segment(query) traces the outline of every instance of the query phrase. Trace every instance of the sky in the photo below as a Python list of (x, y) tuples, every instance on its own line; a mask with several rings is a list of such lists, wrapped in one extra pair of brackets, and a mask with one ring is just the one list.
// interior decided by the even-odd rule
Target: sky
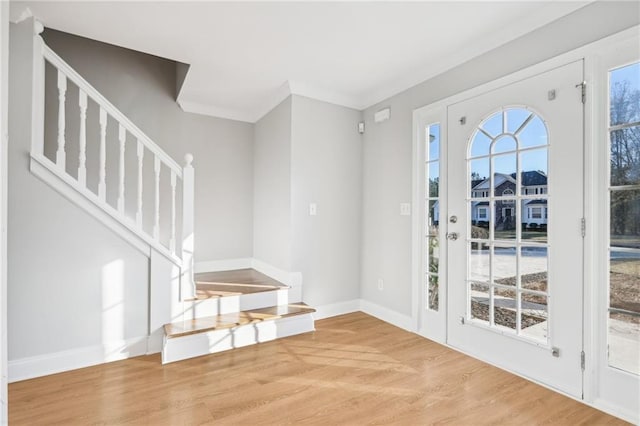
[[(626, 80), (629, 84), (629, 88), (636, 91), (640, 89), (640, 63), (636, 63), (609, 71), (611, 88), (617, 83), (621, 83)], [(630, 121), (640, 120), (640, 116), (636, 116), (634, 117), (629, 117)]]
[(637, 90), (640, 89), (640, 63), (635, 63), (621, 68), (613, 69), (610, 73), (611, 84), (625, 80), (629, 81), (631, 87)]

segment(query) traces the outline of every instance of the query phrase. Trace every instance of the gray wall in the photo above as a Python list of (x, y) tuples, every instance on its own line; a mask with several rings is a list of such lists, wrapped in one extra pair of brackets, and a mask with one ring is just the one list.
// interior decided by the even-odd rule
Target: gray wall
[[(361, 112), (351, 109), (299, 96), (292, 96), (292, 175), (291, 179), (292, 197), (292, 270), (301, 272), (303, 277), (303, 298), (306, 303), (316, 306), (359, 298), (361, 209), (362, 195), (362, 138), (356, 129), (361, 117)], [(317, 203), (317, 216), (309, 216), (309, 203)]]
[[(190, 152), (195, 156), (196, 200), (196, 239), (195, 256), (197, 261), (250, 257), (252, 253), (253, 235), (253, 124), (215, 118), (183, 112), (175, 101), (176, 83), (180, 76), (176, 62), (65, 33), (47, 29), (43, 35), (45, 42), (174, 159), (182, 165), (185, 153)], [(67, 109), (68, 121), (78, 116), (77, 94), (70, 85), (67, 93), (68, 103)], [(68, 122), (67, 137), (69, 141), (68, 169), (76, 163), (73, 141), (77, 139), (75, 128)], [(135, 176), (135, 146), (133, 140), (129, 140), (127, 176)], [(106, 176), (114, 179), (111, 185), (107, 182), (108, 198), (115, 203), (117, 174), (115, 170)], [(108, 130), (109, 146), (117, 152), (117, 132), (114, 125)], [(132, 215), (135, 211), (135, 190), (127, 190), (127, 209)], [(97, 131), (91, 132), (91, 123), (96, 124), (97, 110), (92, 110), (90, 105), (88, 121), (89, 135), (97, 135)], [(54, 106), (48, 109), (55, 116), (47, 118), (47, 128), (55, 124), (57, 107), (53, 98)], [(146, 191), (145, 207), (153, 206), (153, 191)], [(152, 162), (148, 154), (145, 158), (145, 168), (151, 178)], [(88, 165), (98, 157), (89, 152)], [(151, 188), (152, 181), (145, 181), (145, 188)]]
[(253, 251), (253, 257), (259, 260), (286, 271), (291, 271), (291, 131), (292, 121), (291, 117), (292, 101), (290, 96), (255, 124), (253, 166), (254, 164), (253, 206), (254, 210), (253, 225), (254, 232)]
[[(361, 297), (405, 315), (411, 315), (411, 217), (399, 215), (399, 203), (411, 201), (412, 113), (415, 109), (514, 72), (638, 24), (640, 20), (640, 2), (596, 2), (537, 30), (377, 104), (364, 111), (366, 126), (363, 157), (363, 215)], [(384, 107), (391, 107), (391, 120), (378, 124), (373, 123), (373, 113)], [(384, 278), (384, 291), (378, 291), (377, 278)]]
[(29, 172), (29, 159), (31, 120), (31, 78), (30, 73), (32, 30), (27, 21), (19, 25), (11, 25), (10, 69), (9, 184), (8, 240), (9, 254), (8, 296), (11, 301), (8, 308), (9, 336), (9, 359), (11, 360), (142, 336), (147, 334), (148, 262), (146, 257), (53, 190)]

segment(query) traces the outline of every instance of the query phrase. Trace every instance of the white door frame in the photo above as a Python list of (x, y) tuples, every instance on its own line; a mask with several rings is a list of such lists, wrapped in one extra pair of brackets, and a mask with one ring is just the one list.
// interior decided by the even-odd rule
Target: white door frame
[[(413, 176), (412, 207), (412, 301), (412, 323), (419, 334), (438, 342), (444, 343), (446, 339), (446, 316), (447, 294), (446, 290), (447, 270), (447, 252), (444, 239), (446, 233), (447, 213), (447, 199), (442, 188), (447, 188), (447, 119), (446, 108), (430, 108), (421, 110), (417, 117), (414, 112)], [(424, 243), (426, 231), (424, 218), (426, 217), (425, 207), (426, 183), (425, 168), (426, 126), (436, 123), (440, 125), (439, 184), (439, 239), (440, 243), (439, 254), (439, 308), (437, 312), (421, 308), (426, 306), (426, 272)], [(423, 324), (435, 322), (437, 326), (426, 329)]]
[(608, 116), (608, 101), (609, 97), (608, 76), (609, 68), (640, 60), (640, 29), (634, 37), (619, 41), (614, 49), (599, 52), (590, 64), (590, 70), (599, 84), (594, 85), (592, 92), (591, 114), (602, 119), (592, 121), (592, 128), (585, 133), (592, 135), (592, 150), (585, 160), (593, 171), (585, 177), (587, 190), (585, 196), (591, 200), (589, 215), (593, 219), (590, 224), (585, 247), (585, 274), (592, 281), (588, 287), (590, 291), (585, 297), (585, 306), (593, 307), (585, 314), (585, 322), (592, 324), (588, 334), (585, 329), (585, 337), (590, 340), (592, 359), (584, 379), (590, 379), (589, 398), (599, 407), (620, 413), (622, 417), (634, 423), (640, 423), (640, 413), (629, 411), (606, 397), (605, 393), (615, 393), (620, 400), (626, 399), (627, 406), (633, 401), (638, 405), (638, 388), (632, 389), (626, 388), (618, 381), (611, 381), (604, 370), (610, 370), (609, 375), (630, 376), (627, 372), (615, 372), (609, 367), (606, 346), (608, 333), (606, 317), (608, 291), (604, 283), (608, 283), (608, 261), (601, 261), (608, 258), (608, 226), (597, 226), (608, 223), (608, 205), (606, 196), (608, 189), (609, 170), (607, 162), (609, 157), (608, 128), (604, 118)]
[[(424, 203), (423, 193), (420, 187), (421, 169), (424, 165), (418, 155), (421, 142), (419, 129), (428, 123), (428, 118), (444, 111), (445, 117), (447, 106), (529, 77), (572, 61), (583, 59), (585, 64), (585, 80), (587, 84), (584, 125), (585, 157), (585, 187), (594, 188), (599, 175), (597, 141), (606, 129), (602, 130), (604, 117), (598, 115), (606, 106), (606, 96), (593, 89), (594, 81), (597, 87), (599, 57), (611, 50), (613, 46), (631, 40), (640, 40), (640, 25), (602, 39), (514, 73), (414, 110), (413, 115), (413, 181), (412, 262), (412, 322), (420, 334), (445, 344), (444, 339), (433, 339), (434, 335), (446, 335), (446, 322), (435, 332), (426, 333), (420, 329), (421, 319), (421, 306), (424, 301), (420, 298), (422, 282), (421, 273), (424, 269), (422, 253), (422, 211), (420, 206)], [(585, 215), (586, 221), (584, 287), (584, 350), (586, 354), (584, 378), (584, 403), (634, 423), (640, 422), (639, 414), (629, 412), (612, 401), (605, 401), (597, 397), (596, 362), (598, 343), (597, 334), (598, 328), (596, 310), (598, 271), (593, 269), (599, 254), (595, 249), (599, 220), (595, 190), (585, 192)], [(441, 232), (447, 232), (445, 218), (447, 214), (446, 210), (440, 209)], [(441, 128), (446, 128), (446, 116), (441, 122)], [(440, 195), (441, 203), (447, 203), (446, 197)], [(547, 387), (543, 382), (538, 384)]]

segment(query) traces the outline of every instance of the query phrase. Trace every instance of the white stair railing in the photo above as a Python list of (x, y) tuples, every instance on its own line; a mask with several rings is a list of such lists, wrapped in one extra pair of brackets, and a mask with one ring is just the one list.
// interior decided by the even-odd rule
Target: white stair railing
[[(45, 44), (40, 35), (35, 33), (34, 40), (33, 96), (33, 136), (31, 150), (32, 161), (36, 161), (120, 223), (150, 246), (170, 259), (181, 268), (181, 295), (188, 298), (195, 294), (195, 284), (193, 279), (194, 219), (194, 178), (193, 157), (190, 153), (185, 156), (186, 165), (182, 167), (167, 154), (90, 84)], [(45, 92), (47, 88), (45, 79), (46, 63), (52, 65), (56, 73), (58, 110), (55, 158), (51, 159), (45, 155)], [(69, 118), (65, 116), (68, 99), (67, 92), (68, 81), (78, 87), (79, 126), (77, 170), (76, 178), (67, 171), (67, 144), (66, 125)], [(137, 156), (136, 191), (135, 218), (127, 217), (125, 192), (127, 182), (125, 152), (134, 148)], [(144, 160), (148, 154), (153, 161), (153, 208), (151, 212), (152, 229), (149, 233), (144, 226)], [(97, 194), (87, 186), (87, 145), (95, 144), (98, 155)], [(116, 130), (108, 125), (109, 121), (117, 122), (118, 147), (117, 164), (108, 164), (107, 153), (109, 132)], [(87, 136), (87, 113), (89, 102), (94, 102), (99, 108), (99, 129), (93, 137)], [(108, 173), (117, 168), (117, 201), (115, 207), (107, 201)], [(163, 194), (169, 198), (170, 211), (168, 221), (167, 234), (161, 239), (161, 198)], [(176, 200), (178, 187), (182, 192), (182, 203), (178, 204)], [(129, 146), (128, 135), (136, 140), (135, 146)], [(176, 226), (179, 212), (182, 219), (181, 226)], [(163, 175), (169, 179), (162, 180)]]

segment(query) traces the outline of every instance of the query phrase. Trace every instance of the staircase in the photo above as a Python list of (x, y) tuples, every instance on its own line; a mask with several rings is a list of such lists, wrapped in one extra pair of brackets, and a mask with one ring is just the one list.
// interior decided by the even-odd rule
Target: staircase
[[(35, 21), (33, 44), (32, 136), (30, 158), (31, 172), (148, 256), (150, 265), (149, 299), (147, 353), (161, 352), (163, 364), (275, 339), (314, 330), (313, 310), (303, 304), (289, 304), (289, 287), (254, 269), (194, 274), (194, 202), (195, 174), (192, 154), (185, 155), (185, 165), (181, 166), (165, 152), (71, 67), (45, 44), (41, 36), (43, 26)], [(52, 106), (44, 100), (54, 99), (58, 111), (44, 110)], [(45, 126), (45, 116), (56, 123), (55, 130)], [(88, 161), (88, 152), (95, 153), (95, 161)], [(73, 129), (74, 138), (69, 138), (68, 129)], [(68, 115), (67, 110), (78, 111), (76, 115)]]
[(197, 297), (186, 301), (187, 311), (191, 313), (191, 319), (186, 318), (180, 321), (164, 325), (164, 338), (162, 354), (162, 362), (167, 363), (281, 338), (314, 330), (313, 309), (302, 303), (288, 304), (288, 287), (253, 269), (244, 269), (233, 271), (196, 274)]

